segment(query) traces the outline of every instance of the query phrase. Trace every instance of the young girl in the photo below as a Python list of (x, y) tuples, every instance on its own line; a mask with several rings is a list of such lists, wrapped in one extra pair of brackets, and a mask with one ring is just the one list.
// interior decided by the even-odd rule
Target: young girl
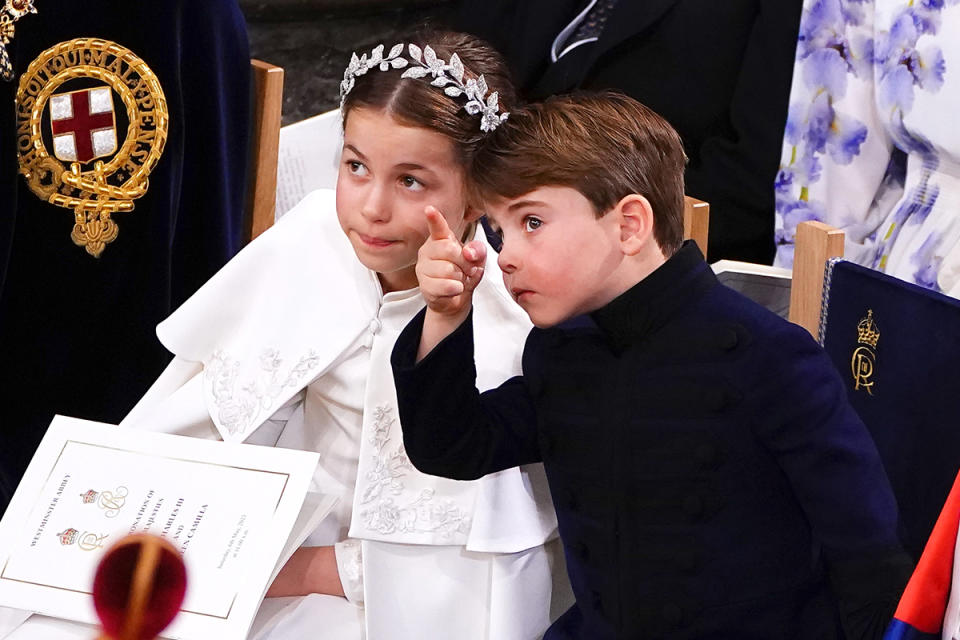
[[(484, 43), (459, 33), (437, 35), (353, 57), (341, 83), (344, 143), (336, 192), (315, 191), (240, 254), (157, 329), (161, 340), (177, 357), (122, 424), (132, 427), (315, 451), (322, 454), (314, 488), (339, 497), (339, 503), (288, 562), (271, 587), (254, 628), (257, 637), (358, 639), (524, 639), (539, 637), (549, 623), (550, 569), (544, 545), (556, 526), (540, 468), (506, 471), (476, 482), (462, 483), (419, 474), (406, 459), (388, 357), (400, 329), (424, 306), (414, 270), (419, 248), (427, 237), (426, 206), (437, 206), (460, 237), (484, 239), (475, 222), (481, 213), (468, 205), (465, 168), (476, 145), (506, 117), (515, 97), (500, 57)], [(494, 257), (477, 292), (478, 376), (490, 388), (519, 372), (519, 356), (530, 324), (503, 289)]]

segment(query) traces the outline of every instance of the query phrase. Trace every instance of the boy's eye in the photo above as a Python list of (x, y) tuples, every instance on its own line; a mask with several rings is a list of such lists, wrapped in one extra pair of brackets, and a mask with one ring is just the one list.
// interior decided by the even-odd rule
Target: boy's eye
[(346, 164), (350, 173), (360, 176), (366, 175), (367, 169), (363, 163), (356, 160), (347, 160)]
[(416, 178), (412, 176), (407, 175), (400, 178), (400, 182), (404, 188), (411, 190), (416, 191), (422, 190), (424, 187), (423, 183)]
[(533, 216), (527, 216), (523, 222), (524, 230), (528, 232), (532, 232), (539, 228), (542, 224), (541, 220)]

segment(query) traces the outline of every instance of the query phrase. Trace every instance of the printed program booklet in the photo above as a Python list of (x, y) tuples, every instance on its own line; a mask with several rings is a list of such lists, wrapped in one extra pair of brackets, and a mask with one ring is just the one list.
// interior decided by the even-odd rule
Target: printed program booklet
[(147, 432), (58, 416), (52, 422), (0, 524), (0, 605), (86, 623), (96, 623), (91, 593), (94, 572), (105, 550), (127, 534), (147, 532), (163, 536), (183, 553), (189, 585), (181, 611), (162, 636), (171, 638), (239, 640), (245, 638), (263, 597), (277, 571), (336, 502), (336, 498), (308, 493), (318, 461), (318, 453), (231, 443)]

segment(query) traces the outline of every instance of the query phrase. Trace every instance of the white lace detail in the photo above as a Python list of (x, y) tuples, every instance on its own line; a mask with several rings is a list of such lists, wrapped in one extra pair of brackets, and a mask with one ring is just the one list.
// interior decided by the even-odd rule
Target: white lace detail
[(359, 501), (364, 507), (360, 513), (367, 528), (383, 534), (419, 532), (439, 534), (445, 538), (469, 532), (471, 518), (451, 500), (435, 500), (435, 490), (428, 488), (422, 490), (416, 498), (396, 503), (393, 496), (402, 496), (405, 486), (401, 479), (414, 469), (405, 453), (402, 442), (392, 451), (387, 451), (391, 438), (391, 430), (396, 421), (392, 414), (392, 408), (386, 405), (380, 405), (374, 411), (370, 441), (373, 446), (372, 467), (365, 475), (367, 483)]
[(252, 426), (257, 425), (262, 412), (270, 407), (276, 399), (285, 389), (301, 387), (304, 379), (319, 364), (319, 357), (312, 351), (300, 358), (294, 366), (285, 371), (283, 360), (276, 349), (265, 349), (260, 356), (260, 370), (254, 380), (239, 380), (239, 361), (220, 350), (213, 353), (211, 359), (205, 366), (205, 377), (210, 387), (213, 402), (217, 408), (217, 420), (232, 435), (245, 432)]

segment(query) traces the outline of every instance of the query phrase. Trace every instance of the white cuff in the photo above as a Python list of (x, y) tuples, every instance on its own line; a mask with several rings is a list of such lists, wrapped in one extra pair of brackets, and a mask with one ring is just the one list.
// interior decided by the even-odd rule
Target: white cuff
[(335, 544), (334, 548), (339, 576), (347, 601), (362, 607), (364, 600), (363, 567), (362, 560), (362, 550), (361, 541), (356, 539), (346, 539)]

